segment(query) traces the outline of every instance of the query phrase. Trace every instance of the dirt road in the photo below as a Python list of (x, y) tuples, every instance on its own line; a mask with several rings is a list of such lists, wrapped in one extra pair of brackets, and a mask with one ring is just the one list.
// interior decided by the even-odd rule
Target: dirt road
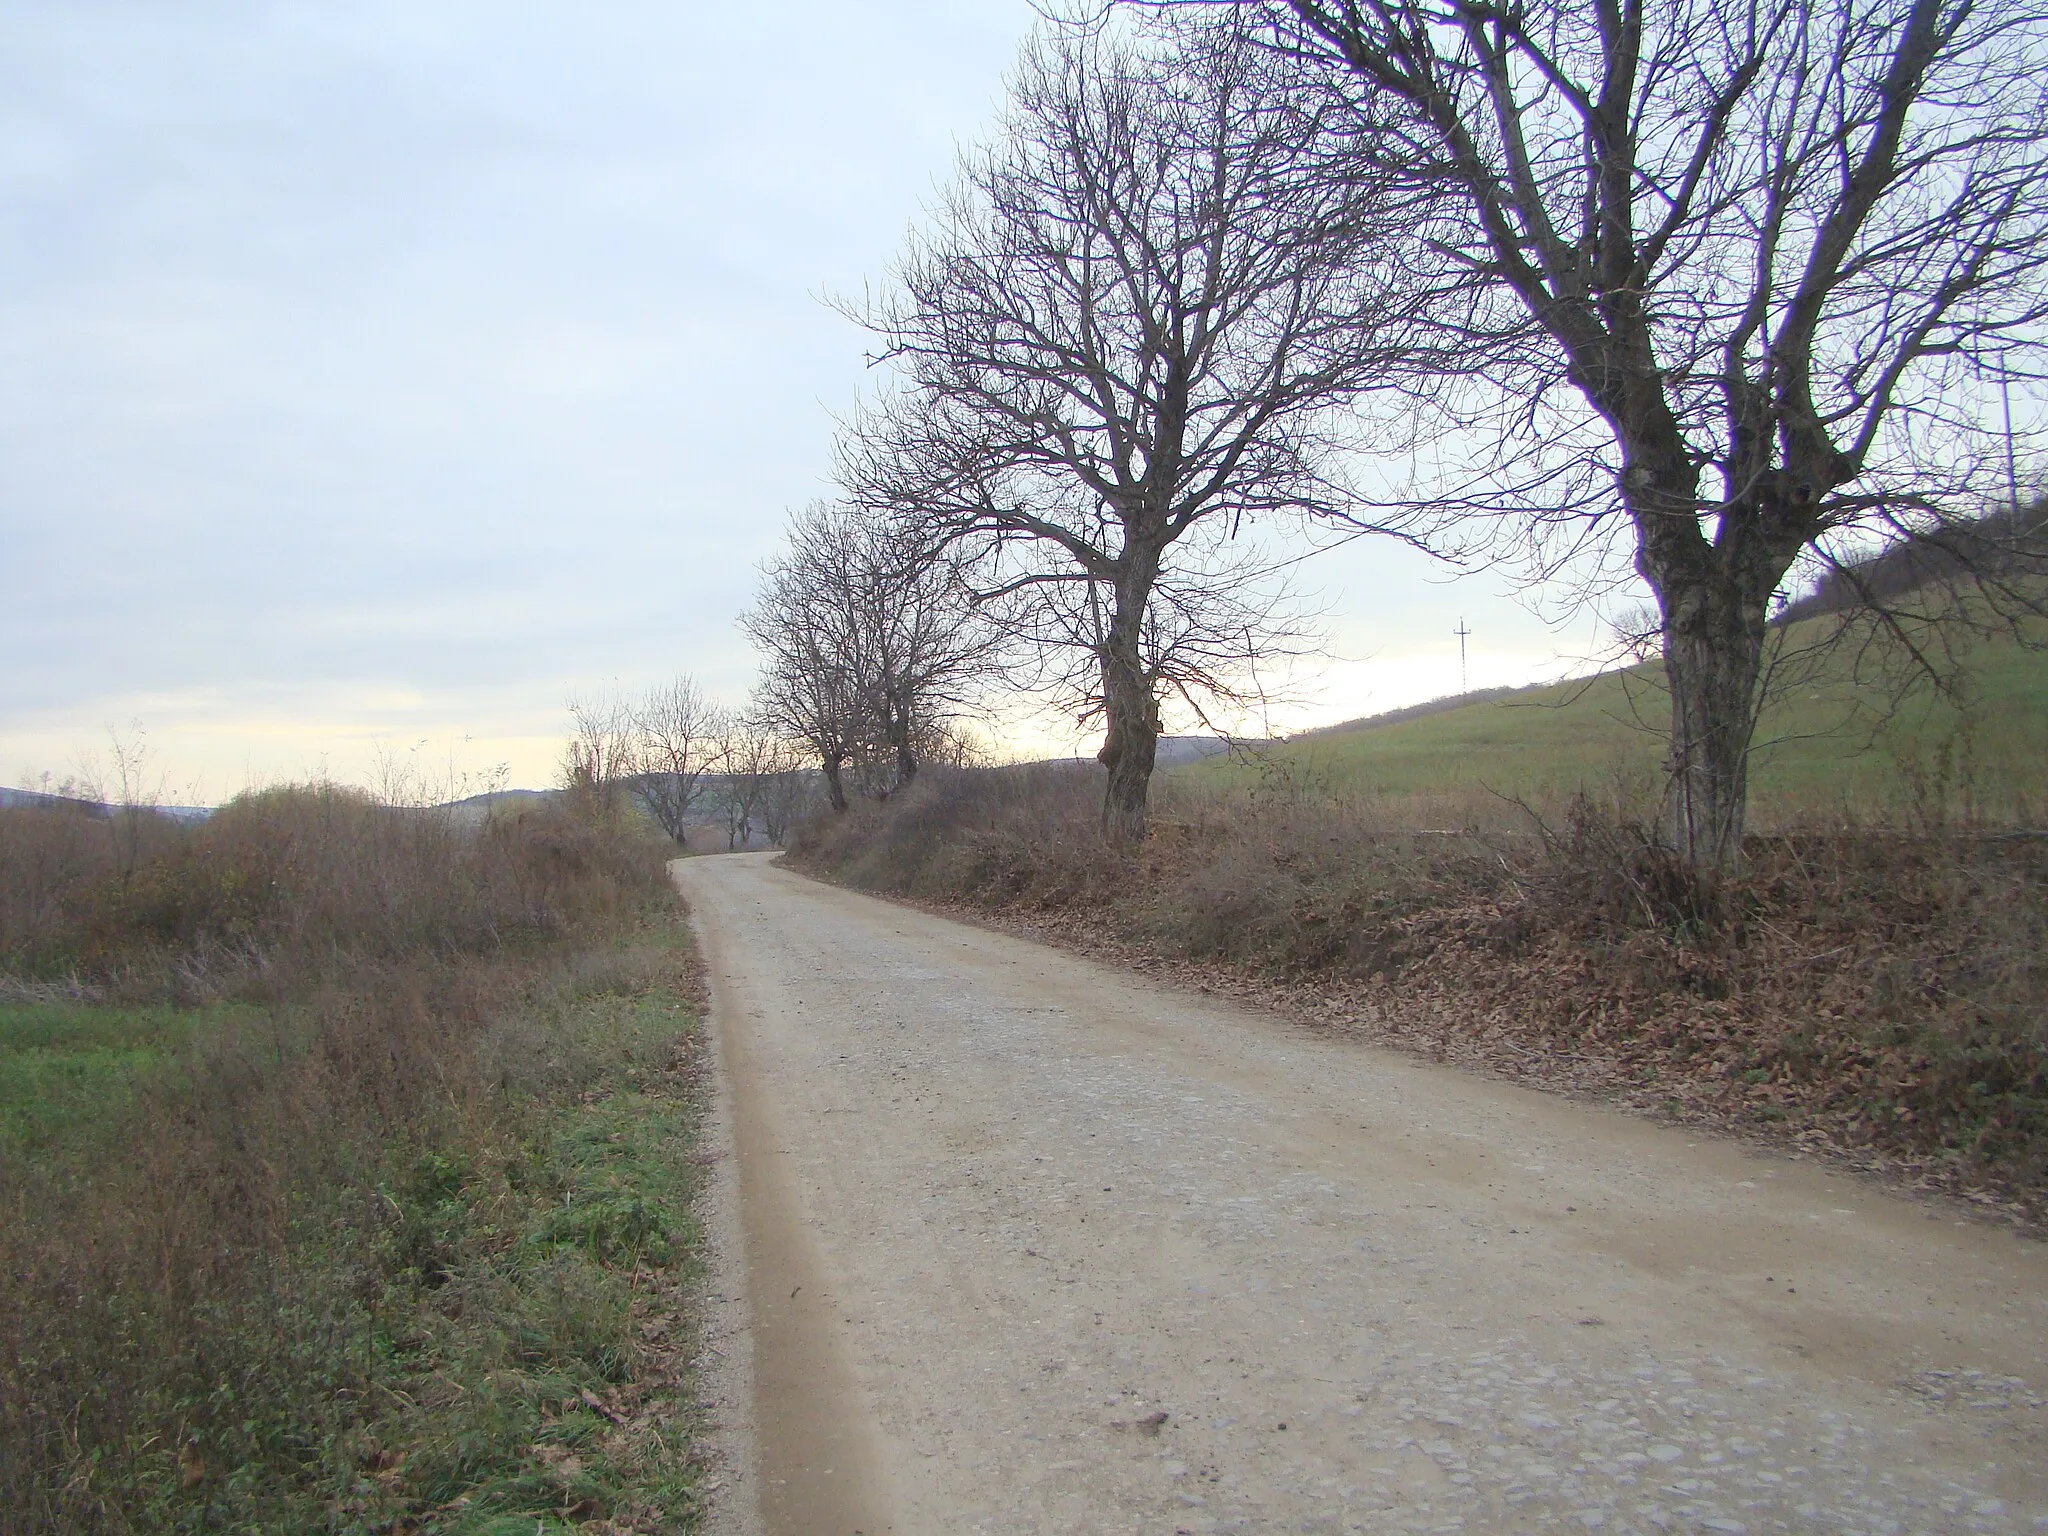
[(1036, 946), (807, 881), (754, 854), (678, 864), (707, 951), (739, 1176), (752, 1330), (759, 1527), (778, 1536), (1047, 1532), (2048, 1531), (2048, 1250), (1810, 1167), (1329, 1038)]

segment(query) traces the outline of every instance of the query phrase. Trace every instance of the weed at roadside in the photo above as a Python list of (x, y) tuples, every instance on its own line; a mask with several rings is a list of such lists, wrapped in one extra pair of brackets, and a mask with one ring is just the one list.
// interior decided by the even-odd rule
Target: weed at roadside
[[(334, 825), (365, 835), (300, 841), (302, 805), (264, 819), (250, 856), (295, 882), (234, 965), (207, 960), (204, 930), (134, 929), (83, 984), (18, 983), (0, 1010), (0, 1080), (29, 1100), (0, 1164), (0, 1500), (9, 1530), (48, 1532), (559, 1529), (601, 1521), (611, 1532), (688, 1530), (696, 1511), (683, 1369), (690, 1342), (683, 1295), (694, 1271), (695, 967), (656, 849), (543, 817), (479, 831), (439, 874), (401, 862), (384, 891), (404, 903), (454, 901), (457, 919), (379, 905), (371, 863), (415, 836), (400, 814), (342, 804)], [(252, 993), (244, 1004), (90, 1003), (94, 991), (183, 995), (194, 982)], [(500, 894), (470, 906), (457, 885), (494, 867)], [(75, 1069), (79, 1092), (50, 1098), (51, 1062)], [(321, 860), (354, 892), (325, 895)]]

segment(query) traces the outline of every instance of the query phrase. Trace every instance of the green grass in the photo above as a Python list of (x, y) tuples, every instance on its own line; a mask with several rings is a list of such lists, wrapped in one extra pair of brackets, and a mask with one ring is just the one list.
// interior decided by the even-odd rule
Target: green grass
[[(1962, 705), (1920, 689), (1895, 707), (1877, 667), (1857, 675), (1847, 654), (1833, 654), (1766, 705), (1752, 764), (1752, 813), (1761, 826), (1817, 816), (1885, 820), (1908, 816), (2029, 820), (2042, 814), (2048, 783), (2048, 653), (2004, 638), (1976, 642), (1963, 651), (1965, 686)], [(1192, 781), (1248, 786), (1267, 778), (1311, 790), (1384, 796), (1454, 816), (1495, 794), (1555, 805), (1581, 789), (1629, 805), (1655, 801), (1669, 708), (1660, 665), (1652, 663), (1387, 724), (1305, 737), (1269, 752), (1263, 767), (1219, 758), (1178, 771)]]
[(253, 1384), (187, 1415), (207, 1476), (188, 1489), (168, 1452), (154, 1460), (154, 1526), (176, 1531), (419, 1530), (466, 1536), (567, 1532), (593, 1519), (629, 1517), (637, 1530), (686, 1531), (698, 1512), (688, 1413), (669, 1393), (648, 1391), (645, 1327), (677, 1328), (676, 1299), (696, 1271), (694, 1104), (672, 1068), (697, 1025), (693, 1008), (666, 986), (632, 994), (600, 992), (550, 1006), (515, 1037), (514, 1056), (542, 1052), (547, 1086), (536, 1093), (513, 1084), (503, 1118), (394, 1161), (378, 1187), (391, 1218), (367, 1246), (315, 1238), (332, 1213), (312, 1207), (303, 1222), (309, 1245), (296, 1257), (310, 1334), (344, 1341), (361, 1401), (323, 1424), (300, 1393), (272, 1402)]
[[(124, 1432), (75, 1449), (64, 1501), (74, 1513), (23, 1527), (169, 1532), (406, 1531), (462, 1536), (567, 1532), (606, 1519), (618, 1530), (685, 1533), (698, 1518), (692, 1409), (677, 1380), (690, 1351), (685, 1295), (698, 1270), (695, 1051), (698, 1028), (689, 940), (672, 907), (574, 952), (565, 966), (497, 1002), (471, 1036), (448, 1035), (460, 1061), (445, 1093), (347, 1139), (353, 1147), (291, 1181), (281, 1234), (244, 1260), (245, 1285), (203, 1288), (174, 1302), (151, 1291), (146, 1272), (36, 1322), (0, 1305), (0, 1341), (27, 1351), (0, 1362), (0, 1410), (9, 1388), (74, 1375), (89, 1398), (120, 1392)], [(0, 1004), (0, 1171), (10, 1159), (41, 1231), (111, 1208), (94, 1191), (128, 1177), (122, 1146), (147, 1147), (153, 1115), (207, 1117), (222, 1085), (244, 1096), (250, 1136), (294, 1135), (296, 1105), (314, 1106), (330, 1136), (347, 1116), (384, 1114), (373, 1102), (319, 1093), (320, 1076), (284, 1083), (322, 1058), (317, 1018), (309, 1009), (118, 1007), (60, 1001)], [(91, 1239), (51, 1273), (91, 1263)]]
[(118, 1007), (66, 1002), (0, 1003), (0, 1149), (25, 1155), (88, 1135), (118, 1115), (147, 1076), (173, 1066), (189, 1042), (250, 1011), (222, 1005), (201, 1009), (180, 1009), (165, 1005)]
[[(561, 1020), (603, 1064), (577, 1098), (557, 1105), (534, 1130), (525, 1158), (494, 1167), (429, 1155), (392, 1192), (407, 1216), (395, 1241), (422, 1245), (380, 1302), (379, 1369), (389, 1388), (379, 1420), (357, 1427), (358, 1440), (394, 1470), (356, 1483), (352, 1516), (369, 1524), (410, 1519), (449, 1536), (567, 1531), (597, 1517), (633, 1513), (638, 1529), (685, 1530), (698, 1510), (687, 1412), (633, 1385), (643, 1366), (642, 1326), (657, 1320), (695, 1271), (698, 1233), (690, 1207), (697, 1180), (690, 1104), (664, 1072), (696, 1018), (678, 998), (660, 989), (640, 996), (585, 999)], [(330, 1475), (287, 1506), (297, 1519), (328, 1518), (349, 1505)]]

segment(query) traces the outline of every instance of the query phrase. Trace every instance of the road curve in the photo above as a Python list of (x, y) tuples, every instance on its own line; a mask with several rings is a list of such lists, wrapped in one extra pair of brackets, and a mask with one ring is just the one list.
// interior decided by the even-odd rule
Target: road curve
[(809, 881), (757, 854), (678, 862), (712, 978), (714, 1019), (734, 1127), (753, 1342), (760, 1526), (773, 1536), (1062, 1532), (2043, 1532), (2048, 1516), (2048, 1249), (1809, 1166), (1328, 1037), (1043, 947)]

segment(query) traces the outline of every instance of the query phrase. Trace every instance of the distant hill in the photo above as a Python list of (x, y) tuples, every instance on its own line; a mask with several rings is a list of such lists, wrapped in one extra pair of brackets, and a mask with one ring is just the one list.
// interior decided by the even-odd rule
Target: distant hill
[[(55, 809), (67, 808), (79, 813), (100, 817), (112, 816), (117, 808), (107, 804), (75, 797), (50, 794), (39, 791), (0, 787), (0, 808), (41, 807)], [(156, 806), (149, 809), (174, 820), (187, 823), (206, 820), (212, 813), (212, 808), (184, 806)]]
[(93, 815), (109, 815), (109, 808), (99, 803), (74, 797), (57, 795), (31, 790), (0, 788), (0, 808), (14, 808), (21, 807), (68, 808), (81, 813)]
[(1853, 611), (1873, 602), (1887, 602), (1932, 584), (1956, 582), (1973, 571), (1992, 581), (2034, 590), (2048, 577), (2048, 498), (2036, 498), (2030, 505), (1996, 509), (1978, 517), (1960, 519), (1895, 540), (1882, 549), (1822, 574), (1805, 592), (1789, 599), (1771, 619), (1780, 626), (1816, 616)]
[(1210, 735), (1163, 735), (1157, 742), (1155, 766), (1163, 768), (1181, 766), (1224, 754), (1230, 750), (1231, 742), (1221, 737)]
[[(434, 808), (451, 811), (461, 820), (480, 820), (493, 809), (503, 809), (553, 800), (559, 792), (551, 790), (508, 789), (468, 797)], [(68, 808), (78, 813), (100, 817), (114, 815), (115, 806), (82, 798), (57, 795), (35, 790), (0, 788), (0, 808), (29, 807)], [(217, 807), (158, 806), (153, 808), (157, 813), (188, 824), (208, 819)]]
[(506, 789), (470, 796), (435, 808), (450, 812), (457, 821), (463, 823), (478, 823), (494, 813), (536, 806), (556, 800), (560, 792), (552, 790)]
[(1516, 694), (1532, 692), (1544, 684), (1519, 689), (1503, 687), (1474, 690), (1462, 694), (1448, 695), (1420, 703), (1330, 725), (1301, 731), (1286, 739), (1293, 741), (1337, 735), (1418, 719), (1471, 705), (1512, 697)]

